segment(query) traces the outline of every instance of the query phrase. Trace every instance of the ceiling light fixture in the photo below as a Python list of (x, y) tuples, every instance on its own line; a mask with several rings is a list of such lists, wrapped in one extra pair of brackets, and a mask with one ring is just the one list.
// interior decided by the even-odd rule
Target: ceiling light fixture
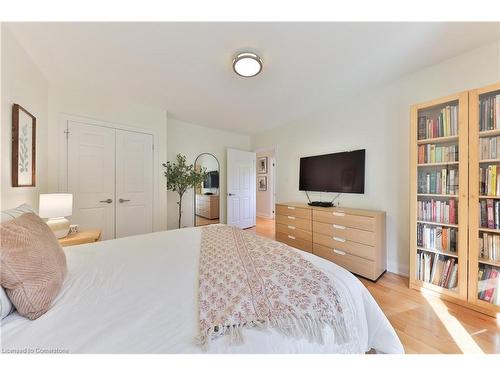
[(244, 52), (238, 54), (233, 61), (233, 69), (235, 73), (243, 77), (253, 77), (257, 75), (262, 71), (263, 63), (260, 57), (254, 53), (248, 52)]

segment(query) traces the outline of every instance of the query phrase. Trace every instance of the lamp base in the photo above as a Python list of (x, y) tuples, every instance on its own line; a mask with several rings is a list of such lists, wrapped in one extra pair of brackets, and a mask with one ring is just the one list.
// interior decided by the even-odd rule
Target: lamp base
[(57, 218), (50, 218), (47, 222), (47, 224), (53, 232), (58, 239), (63, 238), (67, 236), (69, 232), (70, 226), (69, 220), (64, 217), (61, 217)]

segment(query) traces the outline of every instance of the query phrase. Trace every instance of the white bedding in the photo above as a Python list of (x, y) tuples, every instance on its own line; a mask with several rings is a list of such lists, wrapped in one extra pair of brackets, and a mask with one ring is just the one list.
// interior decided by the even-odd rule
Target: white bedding
[[(0, 343), (3, 352), (28, 349), (32, 351), (51, 350), (73, 353), (204, 353), (203, 349), (197, 346), (194, 339), (198, 333), (198, 267), (201, 230), (196, 228), (187, 228), (77, 246), (66, 248), (68, 275), (62, 291), (49, 311), (34, 322), (21, 317), (15, 312), (1, 322)], [(357, 309), (357, 324), (359, 332), (358, 350), (365, 352), (371, 349), (386, 353), (403, 353), (403, 348), (394, 330), (366, 288), (352, 275), (341, 267), (310, 254), (302, 253), (309, 260), (332, 276), (338, 288), (345, 288), (351, 296)], [(323, 345), (287, 337), (271, 329), (261, 330), (249, 328), (244, 331), (244, 345), (230, 345), (226, 337), (215, 340), (209, 348), (209, 353), (336, 353), (346, 351), (327, 340)], [(326, 332), (325, 337), (332, 337)]]

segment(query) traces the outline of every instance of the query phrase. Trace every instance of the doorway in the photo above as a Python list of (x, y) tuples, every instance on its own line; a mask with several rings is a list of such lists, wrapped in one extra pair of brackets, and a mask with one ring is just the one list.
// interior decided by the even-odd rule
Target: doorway
[(255, 232), (260, 235), (274, 239), (275, 235), (275, 223), (276, 183), (276, 153), (275, 146), (271, 148), (261, 149), (256, 150), (256, 177), (257, 183), (256, 206), (256, 212), (257, 216)]

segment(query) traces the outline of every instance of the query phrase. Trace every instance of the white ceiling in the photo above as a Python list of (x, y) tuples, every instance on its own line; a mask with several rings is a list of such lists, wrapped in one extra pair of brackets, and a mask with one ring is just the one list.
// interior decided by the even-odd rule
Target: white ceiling
[[(9, 23), (9, 28), (39, 66), (51, 83), (93, 93), (120, 96), (162, 107), (179, 119), (207, 126), (233, 130), (249, 134), (280, 125), (327, 105), (340, 96), (349, 95), (363, 89), (395, 79), (406, 73), (428, 66), (479, 46), (499, 39), (500, 27), (498, 23), (145, 23)], [(247, 49), (259, 53), (264, 62), (264, 69), (259, 76), (252, 78), (240, 78), (232, 72), (231, 61), (235, 52)]]

